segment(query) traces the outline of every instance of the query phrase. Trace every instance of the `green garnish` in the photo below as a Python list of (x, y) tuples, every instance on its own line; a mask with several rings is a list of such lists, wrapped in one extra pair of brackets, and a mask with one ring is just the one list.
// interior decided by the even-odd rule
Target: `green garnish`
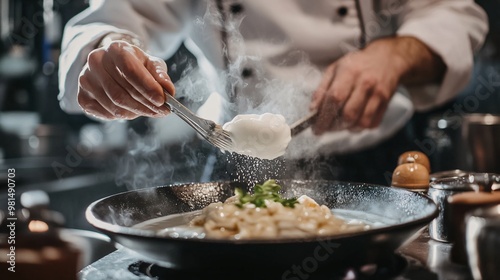
[(268, 180), (261, 184), (256, 184), (254, 188), (254, 193), (250, 194), (238, 188), (235, 189), (235, 192), (238, 197), (239, 202), (235, 205), (241, 208), (245, 204), (249, 203), (253, 204), (257, 207), (266, 208), (265, 201), (268, 200), (280, 203), (286, 207), (294, 208), (294, 204), (298, 203), (297, 198), (290, 198), (288, 199), (282, 198), (280, 194), (278, 193), (281, 188), (281, 186), (277, 184), (275, 180)]

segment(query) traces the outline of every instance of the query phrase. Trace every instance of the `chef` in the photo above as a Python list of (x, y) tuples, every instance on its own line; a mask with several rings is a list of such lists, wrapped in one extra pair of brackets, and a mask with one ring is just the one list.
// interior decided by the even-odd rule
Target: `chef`
[[(390, 171), (390, 164), (395, 164), (398, 154), (411, 146), (412, 140), (404, 128), (415, 110), (424, 111), (437, 107), (450, 100), (468, 83), (473, 64), (473, 54), (481, 45), (487, 32), (486, 14), (471, 0), (385, 0), (375, 1), (353, 0), (319, 1), (281, 0), (264, 1), (210, 0), (90, 0), (90, 8), (73, 18), (65, 28), (60, 65), (60, 105), (67, 113), (83, 113), (103, 120), (132, 119), (142, 116), (157, 118), (165, 116), (170, 112), (163, 105), (166, 99), (163, 89), (179, 98), (207, 101), (199, 109), (198, 114), (222, 124), (238, 114), (271, 112), (283, 115), (290, 124), (314, 109), (319, 112), (314, 126), (293, 140), (285, 157), (303, 166), (315, 166), (303, 174), (319, 173), (318, 177), (384, 183), (384, 171)], [(196, 56), (199, 71), (207, 82), (206, 92), (177, 86), (170, 80), (164, 60), (172, 56), (182, 43)], [(317, 164), (304, 164), (304, 159)]]

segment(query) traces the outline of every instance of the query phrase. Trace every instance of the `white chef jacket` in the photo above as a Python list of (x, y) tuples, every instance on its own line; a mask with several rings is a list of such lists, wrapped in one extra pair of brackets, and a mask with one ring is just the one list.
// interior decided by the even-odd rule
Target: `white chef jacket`
[[(429, 84), (407, 89), (400, 87), (391, 100), (380, 127), (359, 132), (339, 131), (316, 136), (309, 130), (293, 140), (287, 153), (289, 157), (306, 157), (321, 153), (340, 153), (358, 150), (378, 143), (392, 135), (408, 122), (414, 110), (427, 110), (444, 103), (454, 97), (468, 82), (473, 64), (473, 54), (481, 45), (487, 32), (487, 20), (484, 11), (471, 0), (249, 0), (95, 0), (90, 2), (90, 8), (73, 18), (65, 27), (60, 64), (60, 104), (65, 111), (71, 113), (81, 112), (76, 96), (79, 75), (89, 53), (108, 32), (129, 33), (143, 40), (150, 54), (164, 58), (170, 57), (183, 42), (196, 57), (200, 66), (211, 80), (210, 85), (222, 95), (217, 98), (208, 98), (223, 104), (209, 103), (203, 111), (212, 113), (205, 117), (225, 122), (237, 113), (281, 113), (290, 124), (307, 113), (312, 93), (319, 83), (324, 68), (347, 53), (363, 47), (363, 42), (389, 35), (410, 36), (418, 38), (442, 58), (447, 67), (444, 78), (440, 84)], [(180, 95), (191, 90), (177, 90)], [(196, 94), (204, 95), (197, 89)]]

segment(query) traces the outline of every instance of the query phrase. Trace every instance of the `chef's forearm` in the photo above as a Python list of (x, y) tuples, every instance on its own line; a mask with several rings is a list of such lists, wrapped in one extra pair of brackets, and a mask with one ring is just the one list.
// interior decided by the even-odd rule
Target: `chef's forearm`
[(443, 78), (446, 71), (446, 66), (441, 57), (435, 53), (426, 45), (416, 38), (410, 37), (397, 37), (398, 45), (397, 49), (399, 53), (406, 62), (408, 67), (401, 77), (401, 83), (408, 85), (417, 85), (427, 83), (439, 83)]
[(390, 57), (387, 66), (395, 68), (399, 76), (399, 82), (407, 86), (420, 85), (427, 83), (439, 83), (442, 79), (446, 71), (446, 66), (442, 59), (423, 43), (419, 40), (413, 37), (391, 37), (377, 40), (370, 43), (365, 50), (374, 50), (378, 48), (390, 48), (392, 57)]

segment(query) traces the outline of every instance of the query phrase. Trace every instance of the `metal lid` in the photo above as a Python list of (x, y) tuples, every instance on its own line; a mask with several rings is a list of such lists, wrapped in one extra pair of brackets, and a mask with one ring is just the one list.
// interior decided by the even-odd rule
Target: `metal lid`
[[(459, 170), (453, 170), (432, 174), (431, 177), (430, 188), (446, 190), (469, 191), (482, 191), (491, 192), (493, 186), (500, 183), (500, 175), (493, 173), (469, 173)], [(451, 175), (447, 177), (446, 175)]]
[(470, 172), (468, 172), (458, 169), (454, 169), (456, 170), (449, 170), (445, 171), (437, 172), (430, 174), (430, 180), (433, 181), (440, 179), (447, 178), (454, 178), (466, 175)]

